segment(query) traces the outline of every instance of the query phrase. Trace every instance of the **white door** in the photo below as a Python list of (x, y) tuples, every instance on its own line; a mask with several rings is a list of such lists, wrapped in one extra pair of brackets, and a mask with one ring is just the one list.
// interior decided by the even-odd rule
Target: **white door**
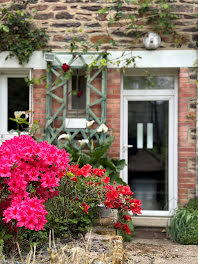
[(121, 148), (122, 156), (127, 162), (127, 166), (123, 172), (123, 178), (129, 185), (134, 193), (134, 197), (142, 201), (143, 215), (164, 216), (170, 215), (177, 205), (177, 187), (176, 164), (176, 152), (177, 146), (176, 141), (176, 131), (175, 98), (173, 92), (166, 92), (172, 95), (163, 95), (162, 91), (152, 94), (152, 91), (145, 93), (142, 91), (124, 91), (122, 97), (123, 103), (122, 110), (122, 137)]

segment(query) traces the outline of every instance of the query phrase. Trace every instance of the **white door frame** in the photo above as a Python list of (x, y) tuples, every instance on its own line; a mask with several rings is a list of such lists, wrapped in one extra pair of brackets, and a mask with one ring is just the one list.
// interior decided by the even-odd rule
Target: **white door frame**
[[(122, 78), (121, 101), (121, 136), (120, 149), (121, 159), (125, 159), (128, 165), (128, 148), (124, 147), (128, 145), (128, 101), (143, 101), (164, 100), (169, 101), (169, 137), (168, 141), (169, 149), (168, 154), (169, 152), (168, 162), (169, 166), (168, 171), (169, 176), (168, 180), (169, 198), (169, 211), (162, 211), (143, 210), (141, 215), (148, 216), (167, 216), (172, 215), (174, 211), (177, 206), (178, 195), (177, 194), (177, 150), (177, 89), (177, 79), (175, 75), (175, 90), (123, 90), (123, 78)], [(122, 179), (126, 182), (128, 182), (128, 166), (126, 166), (121, 174)]]

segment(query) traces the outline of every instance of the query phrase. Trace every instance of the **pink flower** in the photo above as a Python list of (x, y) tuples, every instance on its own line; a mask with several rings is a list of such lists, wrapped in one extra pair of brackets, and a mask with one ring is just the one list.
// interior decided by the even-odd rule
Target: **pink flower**
[[(48, 142), (44, 142), (38, 143), (29, 136), (24, 135), (5, 141), (0, 147), (0, 177), (2, 186), (9, 191), (7, 195), (0, 205), (0, 214), (4, 216), (3, 220), (8, 223), (13, 219), (17, 221), (17, 226), (24, 226), (29, 229), (38, 231), (42, 229), (47, 221), (44, 217), (47, 213), (44, 207), (43, 202), (59, 194), (58, 189), (60, 179), (65, 173), (68, 166), (69, 158), (68, 159), (69, 154), (64, 151), (66, 150), (61, 151), (55, 146), (48, 144)], [(30, 184), (33, 192), (29, 193), (29, 188)]]
[(15, 202), (9, 207), (5, 210), (3, 214), (4, 216), (3, 220), (7, 223), (11, 221), (13, 218), (13, 220), (17, 220), (17, 226), (20, 227), (24, 226), (27, 229), (38, 231), (38, 230), (42, 230), (47, 222), (46, 218), (45, 220), (45, 214), (46, 216), (47, 212), (44, 207), (43, 202), (43, 200), (40, 200), (36, 197), (35, 197), (31, 199), (27, 197), (19, 202)]

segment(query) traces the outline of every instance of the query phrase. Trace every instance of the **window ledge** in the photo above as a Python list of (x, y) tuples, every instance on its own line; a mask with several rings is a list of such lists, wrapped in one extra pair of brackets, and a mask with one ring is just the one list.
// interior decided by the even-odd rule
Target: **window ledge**
[(84, 118), (66, 118), (65, 121), (65, 127), (69, 129), (70, 128), (75, 129), (86, 128), (86, 119)]
[(8, 50), (3, 52), (0, 52), (0, 68), (8, 70), (15, 69), (15, 73), (16, 71), (16, 69), (24, 71), (25, 68), (31, 69), (46, 69), (46, 62), (44, 59), (43, 52), (41, 51), (35, 51), (30, 58), (29, 62), (27, 64), (21, 65), (18, 62), (17, 58), (16, 57), (8, 58), (6, 61), (6, 58), (9, 54)]

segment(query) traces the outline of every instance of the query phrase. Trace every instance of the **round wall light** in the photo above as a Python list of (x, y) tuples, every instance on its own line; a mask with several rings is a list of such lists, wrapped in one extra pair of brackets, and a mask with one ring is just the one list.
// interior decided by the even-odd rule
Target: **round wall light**
[(161, 42), (161, 38), (160, 37), (157, 33), (151, 32), (149, 32), (143, 39), (143, 43), (146, 49), (152, 50), (156, 49), (160, 46)]

